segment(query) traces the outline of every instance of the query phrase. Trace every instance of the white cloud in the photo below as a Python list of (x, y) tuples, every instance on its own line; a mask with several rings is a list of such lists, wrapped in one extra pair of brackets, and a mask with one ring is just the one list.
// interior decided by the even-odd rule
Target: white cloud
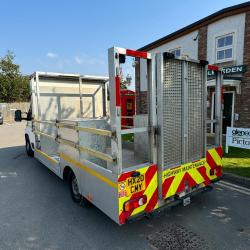
[(58, 55), (52, 52), (48, 52), (46, 56), (49, 58), (53, 59), (58, 57)]
[(98, 57), (92, 57), (88, 55), (84, 54), (81, 56), (75, 56), (74, 59), (75, 63), (79, 64), (80, 65), (91, 66), (104, 65), (105, 63), (103, 59), (104, 58)]
[(100, 55), (94, 56), (82, 53), (83, 54), (76, 54), (70, 57), (64, 57), (61, 53), (60, 55), (50, 51), (46, 53), (46, 56), (47, 60), (39, 60), (38, 65), (38, 70), (42, 71), (55, 72), (63, 72), (68, 73), (72, 72), (73, 73), (80, 72), (88, 74), (104, 74), (101, 72), (107, 72), (106, 58), (104, 55)]
[(80, 57), (76, 56), (75, 55), (74, 59), (77, 64), (82, 64), (83, 62), (83, 61)]

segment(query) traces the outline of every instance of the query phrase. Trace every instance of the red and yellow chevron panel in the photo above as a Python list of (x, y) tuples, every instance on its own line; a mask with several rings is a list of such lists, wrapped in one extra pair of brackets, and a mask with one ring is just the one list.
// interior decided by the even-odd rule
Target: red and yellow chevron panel
[(192, 188), (200, 184), (205, 186), (218, 179), (222, 176), (222, 158), (223, 152), (221, 147), (217, 147), (209, 150), (206, 153), (206, 158), (193, 162), (188, 163), (180, 166), (164, 170), (162, 176), (162, 198), (165, 199), (174, 195), (182, 192)]
[[(118, 188), (119, 210), (119, 220), (120, 224), (124, 224), (127, 219), (132, 216), (142, 212), (150, 212), (158, 207), (158, 194), (157, 165), (150, 165), (133, 171), (121, 174), (118, 179)], [(130, 202), (133, 206), (129, 206)]]

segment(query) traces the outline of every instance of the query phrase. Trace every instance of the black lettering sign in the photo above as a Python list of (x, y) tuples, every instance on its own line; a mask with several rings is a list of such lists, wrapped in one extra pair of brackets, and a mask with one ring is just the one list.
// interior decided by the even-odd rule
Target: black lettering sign
[(127, 185), (130, 186), (137, 184), (138, 184), (144, 181), (144, 175), (140, 175), (139, 177), (129, 178), (127, 181)]
[(129, 187), (130, 186), (131, 186), (134, 179), (135, 178), (132, 178), (128, 179), (127, 183)]
[(232, 131), (232, 135), (235, 136), (242, 136), (240, 137), (245, 136), (246, 136), (250, 137), (250, 132), (245, 130), (235, 129), (233, 130)]

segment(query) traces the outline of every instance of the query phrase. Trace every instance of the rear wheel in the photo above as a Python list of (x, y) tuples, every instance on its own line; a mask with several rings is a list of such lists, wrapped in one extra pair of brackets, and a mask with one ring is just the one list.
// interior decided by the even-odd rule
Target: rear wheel
[(34, 151), (33, 151), (28, 137), (26, 137), (26, 150), (27, 154), (29, 157), (33, 157), (34, 155)]
[(85, 199), (80, 193), (79, 189), (79, 185), (76, 177), (74, 173), (72, 171), (69, 177), (69, 182), (71, 194), (71, 196), (73, 200), (73, 201), (82, 206), (88, 205), (89, 204), (88, 200)]

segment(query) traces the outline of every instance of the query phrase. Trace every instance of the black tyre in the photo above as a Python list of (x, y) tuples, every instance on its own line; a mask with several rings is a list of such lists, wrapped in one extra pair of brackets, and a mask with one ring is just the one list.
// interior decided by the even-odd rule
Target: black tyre
[(33, 157), (34, 155), (34, 151), (33, 151), (28, 137), (24, 138), (26, 139), (26, 150), (27, 154), (29, 157)]
[(69, 176), (69, 183), (71, 195), (73, 201), (78, 204), (82, 206), (85, 206), (89, 204), (89, 201), (82, 196), (79, 191), (79, 185), (76, 177), (72, 171), (71, 174)]

